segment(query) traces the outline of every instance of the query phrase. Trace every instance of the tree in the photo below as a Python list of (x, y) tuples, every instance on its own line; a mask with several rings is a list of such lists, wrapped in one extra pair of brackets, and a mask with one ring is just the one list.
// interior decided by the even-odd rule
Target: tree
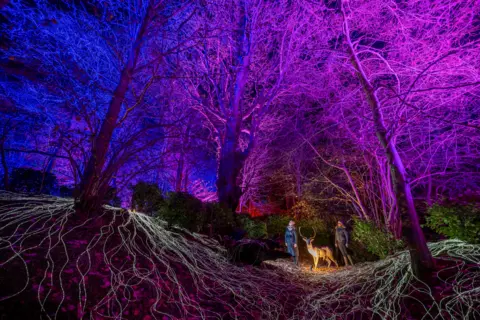
[[(442, 133), (455, 132), (455, 141), (463, 148), (470, 133), (478, 136), (476, 125), (471, 122), (471, 101), (469, 97), (476, 89), (477, 83), (468, 68), (478, 68), (478, 61), (474, 58), (478, 47), (474, 45), (478, 38), (472, 11), (473, 3), (458, 2), (455, 8), (455, 14), (445, 18), (444, 11), (452, 5), (437, 1), (431, 6), (422, 2), (395, 3), (390, 1), (373, 2), (361, 1), (328, 3), (324, 6), (305, 3), (306, 8), (318, 19), (317, 30), (328, 35), (330, 41), (318, 45), (321, 50), (329, 53), (327, 59), (338, 63), (326, 63), (322, 69), (329, 74), (329, 116), (338, 123), (338, 128), (344, 131), (343, 136), (356, 143), (356, 149), (361, 151), (359, 159), (363, 159), (370, 179), (381, 177), (379, 183), (369, 182), (384, 189), (381, 202), (385, 203), (393, 198), (389, 212), (384, 212), (385, 222), (398, 237), (404, 223), (404, 235), (408, 238), (412, 254), (412, 265), (431, 268), (432, 260), (419, 224), (417, 210), (414, 202), (415, 190), (412, 190), (411, 175), (417, 173), (420, 180), (425, 175), (418, 170), (420, 158), (429, 157), (427, 170), (436, 170), (434, 163), (442, 163), (451, 169), (450, 161), (445, 162), (442, 157), (450, 158), (452, 153), (448, 151), (449, 139), (437, 140), (431, 136), (437, 128)], [(463, 174), (469, 166), (469, 156), (466, 156), (461, 171), (448, 169), (449, 175), (463, 177), (467, 184), (477, 184)], [(371, 132), (375, 132), (376, 143), (372, 138)], [(452, 100), (446, 97), (454, 95), (456, 99)], [(427, 29), (424, 23), (431, 23)], [(461, 60), (455, 55), (463, 55)]]
[[(87, 163), (80, 186), (81, 191), (80, 202), (84, 208), (88, 209), (97, 207), (98, 196), (104, 193), (107, 184), (101, 181), (100, 177), (107, 158), (107, 152), (115, 129), (117, 125), (126, 94), (134, 75), (140, 55), (140, 51), (147, 35), (148, 29), (151, 24), (157, 24), (161, 27), (167, 26), (171, 18), (171, 14), (161, 11), (167, 5), (163, 2), (156, 4), (151, 0), (146, 4), (143, 12), (137, 16), (140, 20), (134, 39), (130, 46), (129, 50), (126, 54), (127, 57), (120, 75), (120, 78), (115, 89), (99, 131), (93, 142), (92, 153)], [(128, 108), (125, 113), (124, 117), (140, 102), (136, 101), (134, 105)], [(166, 53), (162, 52), (152, 60), (158, 60)], [(143, 61), (143, 67), (148, 66), (151, 60)], [(143, 98), (144, 90), (139, 98)], [(112, 170), (111, 177), (116, 170)], [(145, 88), (148, 88), (148, 81)]]
[[(41, 100), (49, 119), (45, 126), (56, 133), (52, 156), (45, 166), (48, 172), (52, 166), (52, 159), (60, 155), (67, 159), (67, 163), (60, 163), (59, 168), (68, 165), (72, 168), (71, 177), (77, 186), (77, 194), (81, 208), (85, 211), (98, 207), (119, 169), (129, 162), (137, 160), (137, 165), (151, 166), (152, 164), (138, 159), (138, 154), (157, 145), (165, 138), (164, 127), (172, 126), (161, 109), (162, 98), (147, 91), (153, 87), (160, 88), (163, 77), (159, 77), (165, 56), (177, 51), (186, 42), (191, 40), (189, 33), (175, 39), (166, 39), (163, 33), (178, 31), (184, 27), (194, 12), (194, 4), (190, 1), (172, 3), (151, 0), (138, 2), (117, 1), (80, 3), (39, 1), (31, 5), (20, 1), (12, 1), (6, 6), (5, 15), (8, 26), (8, 48), (3, 54), (11, 62), (1, 67), (21, 81), (22, 91), (16, 93), (12, 91), (13, 82), (7, 82), (7, 90), (15, 103), (21, 103), (31, 110), (39, 110), (33, 99), (26, 101), (25, 92), (37, 100)], [(74, 119), (65, 126), (64, 119)], [(144, 114), (150, 106), (149, 118)], [(140, 171), (129, 168), (130, 172)]]
[(289, 1), (272, 2), (239, 0), (237, 1), (217, 1), (208, 3), (203, 14), (204, 20), (199, 23), (204, 40), (203, 44), (186, 52), (180, 64), (183, 76), (185, 89), (191, 98), (193, 107), (203, 116), (206, 124), (212, 133), (211, 138), (217, 143), (218, 153), (217, 189), (219, 201), (233, 210), (237, 208), (242, 191), (238, 179), (246, 160), (254, 148), (257, 132), (261, 129), (263, 120), (279, 102), (280, 98), (288, 94), (293, 88), (293, 80), (300, 70), (293, 67), (299, 59), (300, 54), (298, 50), (305, 38), (301, 34), (307, 32), (305, 23), (296, 19), (296, 5)]
[(357, 53), (353, 46), (350, 36), (350, 31), (344, 8), (342, 8), (342, 13), (344, 17), (344, 31), (347, 41), (349, 57), (354, 68), (359, 81), (366, 95), (366, 99), (372, 110), (373, 119), (375, 128), (375, 133), (387, 156), (388, 162), (391, 167), (394, 190), (398, 203), (400, 209), (408, 214), (408, 216), (411, 232), (407, 237), (412, 252), (412, 264), (421, 266), (427, 269), (433, 269), (433, 259), (427, 245), (423, 232), (422, 232), (413, 197), (405, 168), (401, 157), (394, 142), (389, 140), (386, 127), (383, 120), (383, 116), (381, 110), (381, 104), (372, 85), (368, 79), (363, 69)]

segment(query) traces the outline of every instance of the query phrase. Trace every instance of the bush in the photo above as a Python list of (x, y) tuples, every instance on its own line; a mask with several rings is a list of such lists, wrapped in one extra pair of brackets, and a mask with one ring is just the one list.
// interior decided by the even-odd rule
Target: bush
[(291, 208), (291, 212), (293, 213), (296, 220), (298, 220), (311, 219), (315, 217), (316, 213), (315, 209), (305, 200), (300, 200)]
[(297, 221), (296, 224), (298, 231), (300, 228), (305, 229), (304, 235), (308, 237), (308, 236), (313, 235), (313, 228), (315, 229), (317, 236), (326, 234), (328, 233), (326, 224), (324, 220), (319, 218), (311, 218), (307, 219), (302, 219)]
[(162, 202), (157, 211), (157, 217), (167, 222), (169, 227), (176, 226), (184, 228), (194, 232), (199, 232), (202, 228), (205, 218), (202, 201), (187, 193), (171, 192), (167, 196), (164, 202)]
[(303, 236), (310, 237), (314, 234), (313, 228), (315, 228), (316, 236), (313, 245), (318, 246), (330, 245), (329, 240), (333, 233), (328, 231), (326, 222), (322, 219), (318, 218), (312, 218), (308, 219), (297, 220), (296, 224), (299, 238), (300, 236), (300, 227), (302, 232)]
[(386, 258), (387, 256), (404, 247), (402, 240), (396, 240), (392, 234), (380, 228), (370, 221), (361, 220), (357, 217), (353, 217), (355, 222), (352, 234), (352, 239), (359, 242), (366, 247), (367, 251), (377, 256), (382, 259)]
[(166, 221), (169, 227), (176, 226), (181, 227), (193, 232), (200, 232), (208, 234), (212, 231), (214, 235), (225, 235), (229, 234), (233, 231), (234, 221), (234, 217), (232, 211), (223, 207), (217, 203), (204, 203), (192, 195), (180, 192), (170, 192), (167, 196), (158, 206), (155, 216), (159, 219)]
[(103, 202), (105, 204), (115, 207), (121, 207), (121, 200), (119, 196), (118, 195), (118, 191), (116, 187), (112, 187), (110, 186), (107, 191), (104, 197)]
[(231, 210), (221, 206), (219, 203), (206, 203), (205, 206), (205, 217), (204, 224), (211, 224), (214, 234), (226, 235), (231, 233), (233, 229), (234, 221), (234, 216)]
[(44, 173), (41, 171), (28, 168), (15, 168), (12, 173), (10, 185), (11, 190), (15, 192), (32, 193), (38, 194), (39, 193), (55, 194), (58, 187), (57, 182), (56, 176), (51, 173)]
[(249, 216), (245, 214), (242, 214), (237, 216), (241, 224), (241, 225), (246, 232), (249, 238), (255, 239), (259, 239), (264, 238), (268, 236), (267, 229), (267, 224), (264, 222), (257, 219), (253, 219), (249, 217)]
[(74, 188), (67, 186), (60, 186), (59, 189), (59, 196), (62, 197), (74, 197), (74, 192), (75, 192)]
[(480, 243), (480, 208), (476, 207), (473, 205), (458, 205), (454, 207), (448, 207), (437, 204), (428, 209), (428, 215), (426, 218), (426, 225), (438, 233), (452, 239), (455, 238), (471, 243)]
[(156, 184), (152, 184), (144, 182), (138, 182), (132, 189), (133, 192), (132, 197), (132, 208), (139, 212), (150, 214), (154, 212), (159, 209), (164, 200), (161, 192), (159, 188)]
[(267, 233), (269, 237), (281, 236), (282, 237), (285, 232), (285, 230), (290, 220), (292, 220), (292, 217), (283, 215), (272, 215), (267, 217), (266, 224)]

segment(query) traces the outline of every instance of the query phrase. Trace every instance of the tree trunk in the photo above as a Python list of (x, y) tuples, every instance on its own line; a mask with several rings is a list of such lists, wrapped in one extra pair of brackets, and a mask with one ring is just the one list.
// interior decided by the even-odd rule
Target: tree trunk
[(182, 136), (180, 158), (178, 162), (176, 176), (175, 187), (175, 191), (177, 192), (181, 192), (182, 190), (182, 184), (184, 180), (185, 170), (185, 158), (186, 154), (185, 149), (188, 148), (191, 123), (189, 118), (186, 130)]
[(220, 153), (220, 157), (217, 181), (216, 183), (219, 202), (233, 211), (237, 209), (242, 192), (240, 187), (237, 184), (237, 179), (245, 161), (246, 156), (237, 150), (238, 146), (238, 137), (236, 133), (234, 121), (228, 121), (231, 123), (227, 123), (226, 134)]
[(151, 1), (136, 37), (135, 41), (132, 46), (128, 60), (121, 73), (120, 80), (115, 90), (99, 132), (93, 143), (91, 155), (87, 163), (80, 185), (80, 195), (79, 208), (84, 211), (93, 210), (101, 206), (103, 200), (105, 188), (100, 188), (99, 184), (102, 171), (106, 161), (107, 152), (109, 148), (112, 136), (117, 124), (118, 119), (125, 96), (131, 81), (133, 72), (135, 67), (143, 38), (150, 20), (153, 9)]
[(185, 154), (182, 149), (180, 154), (180, 158), (178, 162), (176, 175), (175, 186), (175, 191), (177, 192), (181, 192), (182, 190), (183, 175), (184, 169), (184, 160)]
[(222, 142), (220, 153), (218, 175), (216, 184), (219, 202), (234, 211), (237, 209), (242, 192), (241, 188), (237, 184), (237, 179), (240, 172), (250, 151), (253, 147), (253, 134), (254, 130), (253, 119), (250, 137), (250, 143), (247, 149), (243, 152), (238, 150), (239, 144), (239, 138), (243, 119), (242, 104), (242, 100), (248, 75), (250, 59), (249, 54), (250, 49), (249, 42), (249, 35), (247, 31), (247, 18), (245, 8), (245, 4), (243, 0), (239, 7), (242, 12), (240, 16), (238, 29), (237, 66), (238, 70), (233, 90), (233, 96), (230, 102), (230, 113), (227, 118), (225, 126), (225, 135)]
[(433, 202), (432, 201), (432, 176), (429, 171), (428, 173), (428, 177), (427, 194), (427, 204), (430, 208), (431, 207)]
[(0, 140), (0, 146), (1, 160), (4, 173), (3, 178), (4, 185), (4, 189), (8, 191), (10, 190), (9, 181), (9, 177), (8, 166), (6, 160), (6, 153), (4, 147), (5, 139), (1, 139), (3, 140)]
[[(57, 159), (57, 157), (58, 153), (62, 150), (65, 139), (65, 135), (62, 134), (52, 155), (49, 157), (46, 168), (43, 173), (41, 185), (39, 189), (39, 193), (41, 194), (43, 192), (44, 182), (46, 175), (50, 173), (54, 166)], [(72, 118), (74, 114), (73, 110), (68, 119), (68, 125), (67, 130), (71, 130)]]
[(354, 192), (357, 202), (357, 204), (362, 214), (362, 218), (366, 220), (370, 220), (370, 218), (365, 208), (361, 197), (351, 175), (349, 169), (344, 165), (343, 164), (342, 169), (342, 170), (345, 174), (346, 175), (350, 185), (351, 185), (352, 189)]
[(359, 193), (352, 176), (351, 176), (350, 172), (344, 163), (340, 166), (332, 163), (323, 158), (316, 148), (313, 145), (310, 141), (305, 138), (303, 139), (317, 155), (322, 161), (328, 165), (340, 170), (344, 172), (351, 187), (355, 195), (355, 199), (352, 205), (355, 205), (355, 200), (358, 206), (360, 210), (360, 215), (359, 213), (360, 218), (367, 220), (371, 220), (365, 208), (362, 200)]
[(188, 192), (189, 178), (189, 169), (191, 168), (187, 167), (185, 170), (184, 174), (183, 187), (183, 192)]
[(401, 158), (395, 145), (394, 141), (388, 139), (386, 129), (381, 112), (381, 104), (377, 97), (373, 87), (367, 78), (359, 60), (354, 50), (351, 40), (345, 13), (342, 8), (344, 16), (344, 30), (348, 45), (348, 53), (356, 74), (365, 93), (367, 101), (370, 106), (372, 111), (376, 135), (386, 154), (388, 162), (391, 168), (393, 184), (398, 207), (402, 215), (405, 219), (405, 226), (402, 230), (410, 250), (412, 269), (417, 276), (421, 276), (421, 272), (434, 269), (434, 262), (426, 242), (415, 207), (414, 202), (406, 172)]
[(384, 124), (379, 101), (376, 95), (373, 87), (368, 80), (353, 49), (349, 41), (349, 52), (351, 61), (356, 71), (357, 76), (361, 84), (366, 95), (367, 101), (371, 108), (373, 115), (376, 135), (386, 154), (391, 170), (397, 203), (401, 213), (405, 218), (406, 231), (404, 227), (404, 234), (410, 249), (412, 261), (412, 270), (416, 271), (418, 276), (422, 270), (429, 270), (433, 269), (434, 265), (432, 256), (428, 248), (423, 232), (420, 225), (409, 183), (407, 178), (407, 174), (400, 156), (393, 141), (388, 139), (386, 128)]
[(64, 140), (62, 136), (53, 154), (49, 157), (45, 170), (43, 171), (41, 184), (39, 189), (38, 192), (40, 194), (43, 192), (45, 180), (46, 176), (50, 173), (54, 165), (57, 158), (57, 156), (63, 145)]

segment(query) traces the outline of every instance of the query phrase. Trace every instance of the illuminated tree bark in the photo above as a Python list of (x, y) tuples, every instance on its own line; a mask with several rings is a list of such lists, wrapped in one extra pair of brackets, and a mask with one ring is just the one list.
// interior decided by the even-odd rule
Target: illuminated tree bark
[(115, 90), (106, 115), (103, 121), (99, 132), (94, 141), (91, 155), (87, 163), (80, 185), (81, 194), (79, 198), (80, 207), (87, 210), (98, 207), (104, 195), (100, 193), (106, 189), (100, 187), (99, 183), (101, 174), (106, 161), (106, 157), (114, 130), (115, 130), (123, 102), (127, 91), (130, 84), (137, 61), (143, 39), (153, 11), (153, 1), (150, 2), (132, 47), (127, 61), (121, 73), (120, 80)]
[(186, 192), (188, 184), (188, 171), (186, 167), (186, 149), (189, 148), (189, 144), (190, 136), (189, 138), (191, 127), (191, 118), (189, 118), (187, 126), (184, 132), (182, 132), (180, 151), (177, 167), (175, 181), (175, 191), (180, 192), (184, 191)]
[[(237, 37), (238, 45), (236, 53), (238, 73), (233, 89), (233, 97), (230, 103), (229, 113), (227, 116), (225, 134), (221, 142), (218, 174), (217, 183), (218, 197), (219, 201), (231, 209), (236, 211), (241, 195), (241, 190), (237, 183), (237, 179), (250, 150), (253, 146), (253, 139), (251, 139), (250, 144), (243, 153), (239, 151), (239, 141), (243, 118), (242, 101), (248, 76), (250, 61), (250, 41), (247, 28), (247, 15), (244, 2), (241, 2)], [(253, 127), (251, 134), (253, 138)]]
[(402, 213), (405, 213), (404, 218), (407, 225), (407, 229), (403, 228), (406, 239), (410, 248), (412, 263), (412, 268), (418, 275), (419, 269), (432, 270), (434, 266), (434, 262), (420, 225), (406, 171), (402, 160), (392, 139), (389, 139), (382, 115), (380, 102), (375, 93), (375, 89), (367, 78), (350, 39), (350, 32), (347, 18), (344, 9), (342, 5), (342, 12), (344, 20), (344, 31), (347, 41), (349, 58), (351, 63), (355, 69), (356, 75), (362, 87), (366, 97), (367, 102), (371, 108), (373, 116), (376, 137), (382, 146), (386, 154), (390, 166), (394, 189), (398, 205)]
[(180, 158), (178, 161), (177, 172), (176, 170), (175, 190), (176, 192), (180, 192), (183, 190), (182, 187), (183, 180), (184, 175), (185, 159), (185, 152), (182, 150), (180, 153)]
[(224, 204), (229, 208), (233, 210), (236, 210), (242, 193), (240, 188), (237, 183), (237, 179), (245, 161), (248, 155), (248, 150), (245, 152), (238, 151), (238, 134), (235, 129), (230, 126), (227, 126), (225, 140), (222, 145), (220, 153), (219, 165), (217, 183), (216, 181), (218, 197), (219, 201)]
[[(240, 173), (255, 144), (256, 134), (262, 130), (262, 125), (267, 115), (271, 114), (272, 105), (287, 86), (285, 76), (296, 75), (302, 71), (292, 68), (291, 64), (298, 59), (298, 43), (304, 40), (297, 27), (305, 22), (289, 18), (294, 10), (294, 4), (288, 0), (275, 2), (235, 0), (230, 2), (209, 1), (208, 10), (218, 12), (214, 19), (209, 18), (200, 26), (206, 40), (203, 45), (196, 48), (186, 57), (182, 67), (186, 74), (185, 86), (192, 98), (194, 107), (204, 118), (218, 149), (217, 158), (218, 165), (216, 186), (219, 201), (233, 210), (237, 208), (242, 191)], [(227, 24), (236, 28), (224, 28)], [(276, 28), (280, 24), (288, 27)]]

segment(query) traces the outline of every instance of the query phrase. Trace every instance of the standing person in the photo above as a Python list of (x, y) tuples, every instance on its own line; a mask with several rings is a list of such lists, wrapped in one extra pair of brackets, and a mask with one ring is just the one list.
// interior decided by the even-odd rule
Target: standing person
[(345, 264), (345, 266), (348, 266), (348, 260), (353, 267), (353, 263), (351, 258), (348, 254), (347, 250), (349, 241), (349, 236), (345, 226), (342, 221), (338, 221), (337, 226), (335, 232), (335, 246), (338, 247), (343, 257)]
[(295, 227), (295, 222), (292, 220), (290, 220), (285, 232), (285, 243), (287, 247), (288, 252), (293, 258), (294, 263), (298, 268), (299, 262), (299, 255), (298, 244), (297, 239), (298, 239)]

